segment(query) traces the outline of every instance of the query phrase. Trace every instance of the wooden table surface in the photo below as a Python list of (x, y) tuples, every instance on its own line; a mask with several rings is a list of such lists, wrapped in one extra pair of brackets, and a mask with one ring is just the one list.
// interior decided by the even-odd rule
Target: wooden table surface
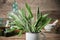
[(60, 34), (52, 33), (45, 33), (47, 40), (60, 40)]
[[(17, 36), (8, 37), (4, 37), (0, 36), (0, 40), (25, 40), (25, 34), (23, 34), (23, 35), (19, 37), (20, 36), (15, 35)], [(60, 40), (60, 34), (50, 33), (44, 33), (46, 36), (47, 40)]]

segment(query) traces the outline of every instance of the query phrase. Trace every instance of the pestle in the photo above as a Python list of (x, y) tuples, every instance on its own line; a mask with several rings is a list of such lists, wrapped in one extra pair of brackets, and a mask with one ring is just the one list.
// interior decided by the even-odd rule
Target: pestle
[(58, 21), (59, 20), (55, 20), (52, 24), (54, 27)]

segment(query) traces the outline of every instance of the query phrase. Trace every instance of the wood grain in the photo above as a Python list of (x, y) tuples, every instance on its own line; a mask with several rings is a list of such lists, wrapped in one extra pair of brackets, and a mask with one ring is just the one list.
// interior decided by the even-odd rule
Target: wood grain
[[(60, 40), (60, 34), (52, 33), (44, 33), (46, 37), (47, 40)], [(1, 37), (0, 35), (0, 40), (25, 40), (25, 34), (24, 34), (20, 37), (16, 35), (17, 36), (7, 37)]]

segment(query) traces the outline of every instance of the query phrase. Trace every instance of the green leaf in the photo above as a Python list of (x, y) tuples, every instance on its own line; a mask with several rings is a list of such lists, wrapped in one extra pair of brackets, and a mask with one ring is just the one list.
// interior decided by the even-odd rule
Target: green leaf
[(38, 8), (37, 15), (37, 19), (39, 19), (39, 17), (42, 17), (42, 14), (39, 10), (39, 6)]
[(24, 25), (22, 21), (21, 23), (21, 20), (14, 14), (10, 16), (17, 21), (18, 21), (22, 24), (20, 25)]
[(41, 31), (43, 27), (44, 28), (48, 23), (49, 25), (49, 23), (51, 20), (51, 18), (45, 18), (47, 19), (43, 20), (42, 24), (39, 28), (38, 26), (38, 31)]
[(28, 19), (31, 19), (33, 16), (30, 6), (26, 3), (25, 5), (28, 12)]
[(13, 28), (11, 29), (7, 29), (5, 32), (7, 33), (12, 32), (16, 30), (17, 29)]
[(42, 21), (43, 20), (46, 18), (47, 18), (48, 14), (44, 14), (46, 15), (42, 15), (37, 21), (35, 27), (38, 27)]
[(20, 30), (19, 34), (17, 35), (20, 36), (21, 36), (23, 32), (23, 30)]

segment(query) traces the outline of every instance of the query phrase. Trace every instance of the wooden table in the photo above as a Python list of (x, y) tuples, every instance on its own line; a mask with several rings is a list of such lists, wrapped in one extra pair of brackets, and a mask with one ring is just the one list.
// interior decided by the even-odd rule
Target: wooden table
[[(43, 33), (46, 35), (46, 39), (49, 40), (60, 40), (60, 34), (50, 33)], [(23, 35), (19, 37), (20, 36), (15, 35), (17, 36), (7, 37), (2, 37), (1, 35), (0, 40), (25, 40), (25, 34), (23, 34)]]
[(45, 33), (46, 37), (47, 40), (60, 40), (60, 34), (52, 33)]

